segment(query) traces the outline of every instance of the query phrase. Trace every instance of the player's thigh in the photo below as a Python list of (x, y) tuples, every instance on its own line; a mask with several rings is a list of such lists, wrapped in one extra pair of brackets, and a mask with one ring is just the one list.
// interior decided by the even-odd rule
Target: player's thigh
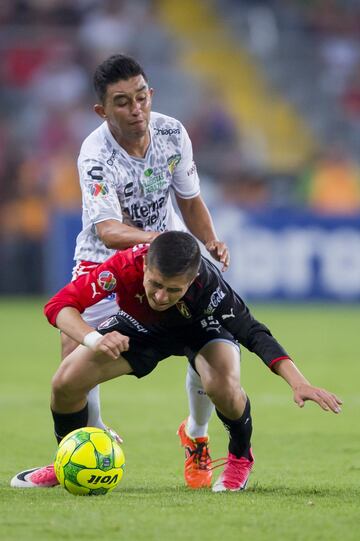
[(74, 351), (63, 360), (56, 373), (53, 379), (53, 386), (58, 388), (77, 389), (90, 389), (98, 384), (132, 372), (132, 368), (126, 359), (121, 356), (115, 360), (104, 354), (95, 353), (85, 346), (79, 345)]
[(197, 354), (195, 358), (195, 366), (201, 378), (204, 388), (210, 392), (216, 389), (229, 387), (229, 385), (234, 386), (240, 385), (240, 356), (239, 349), (236, 344), (228, 341), (215, 340), (207, 343)]

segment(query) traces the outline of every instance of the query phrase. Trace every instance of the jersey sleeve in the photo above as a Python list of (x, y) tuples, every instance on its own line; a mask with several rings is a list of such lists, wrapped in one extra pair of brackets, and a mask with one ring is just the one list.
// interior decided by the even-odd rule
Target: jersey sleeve
[(82, 193), (83, 211), (88, 214), (90, 222), (95, 224), (110, 219), (114, 219), (119, 221), (123, 221), (122, 213), (116, 189), (115, 178), (112, 169), (100, 160), (91, 159), (80, 155), (78, 162), (78, 167), (80, 182)]
[(273, 336), (269, 329), (262, 323), (256, 320), (245, 303), (240, 297), (221, 276), (217, 268), (208, 262), (211, 267), (209, 285), (208, 304), (205, 309), (215, 319), (225, 328), (230, 332), (239, 343), (255, 354), (271, 369), (278, 361), (290, 358), (286, 351), (278, 341)]
[(191, 141), (185, 128), (181, 125), (181, 158), (174, 171), (172, 186), (178, 196), (185, 199), (189, 199), (195, 197), (200, 194), (200, 187), (199, 179), (195, 163), (193, 159), (193, 153)]
[(76, 309), (81, 313), (88, 307), (95, 304), (112, 293), (117, 291), (120, 285), (121, 279), (121, 272), (126, 260), (120, 251), (116, 254), (87, 274), (81, 276), (72, 282), (68, 284), (54, 295), (47, 303), (44, 308), (44, 312), (50, 324), (56, 327), (56, 319), (59, 312), (65, 307), (72, 307)]

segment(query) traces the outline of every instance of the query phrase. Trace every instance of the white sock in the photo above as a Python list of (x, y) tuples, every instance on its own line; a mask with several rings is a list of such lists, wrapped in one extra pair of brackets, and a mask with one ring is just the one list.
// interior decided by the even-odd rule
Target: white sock
[(208, 423), (215, 408), (213, 404), (206, 394), (203, 388), (200, 377), (195, 371), (189, 363), (186, 378), (186, 385), (190, 414), (188, 418), (186, 429), (189, 436), (193, 438), (202, 437), (206, 436), (208, 431)]
[(88, 426), (96, 427), (104, 429), (105, 425), (102, 420), (101, 416), (100, 407), (100, 389), (99, 385), (95, 386), (88, 394)]

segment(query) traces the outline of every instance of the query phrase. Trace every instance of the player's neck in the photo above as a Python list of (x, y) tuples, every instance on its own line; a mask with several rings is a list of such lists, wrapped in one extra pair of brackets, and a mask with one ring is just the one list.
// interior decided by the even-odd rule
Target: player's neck
[(148, 131), (144, 136), (135, 139), (128, 139), (121, 137), (118, 135), (113, 133), (114, 137), (120, 146), (131, 156), (142, 158), (144, 158), (150, 143), (150, 135)]

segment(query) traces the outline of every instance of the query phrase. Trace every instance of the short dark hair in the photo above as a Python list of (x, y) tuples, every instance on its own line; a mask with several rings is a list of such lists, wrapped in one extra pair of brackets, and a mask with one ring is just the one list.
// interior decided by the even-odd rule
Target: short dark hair
[(156, 268), (162, 275), (168, 278), (180, 275), (186, 274), (192, 277), (196, 275), (199, 269), (201, 258), (200, 248), (194, 237), (190, 233), (179, 231), (169, 231), (158, 236), (151, 244), (147, 256), (147, 265), (152, 268)]
[(93, 79), (94, 87), (97, 95), (101, 102), (104, 103), (108, 85), (118, 82), (120, 80), (126, 80), (137, 76), (142, 75), (147, 82), (148, 80), (146, 75), (140, 64), (132, 58), (128, 56), (120, 54), (116, 54), (111, 56), (104, 61), (96, 68)]

